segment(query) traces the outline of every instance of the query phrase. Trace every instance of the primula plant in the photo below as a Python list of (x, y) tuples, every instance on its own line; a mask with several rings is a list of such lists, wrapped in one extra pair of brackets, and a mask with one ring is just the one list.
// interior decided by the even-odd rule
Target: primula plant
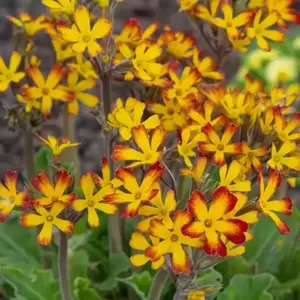
[[(4, 295), (7, 299), (91, 300), (98, 299), (200, 300), (209, 299), (300, 299), (289, 291), (299, 283), (297, 273), (288, 277), (292, 282), (281, 285), (282, 277), (274, 278), (277, 269), (266, 270), (259, 262), (260, 255), (268, 248), (273, 250), (264, 259), (269, 260), (284, 243), (283, 237), (277, 241), (275, 229), (282, 235), (292, 235), (293, 243), (285, 242), (291, 250), (289, 263), (299, 262), (298, 242), (300, 225), (293, 226), (298, 213), (287, 193), (287, 181), (294, 182), (300, 172), (299, 129), (300, 114), (295, 109), (298, 93), (277, 85), (265, 91), (261, 82), (249, 79), (245, 88), (224, 87), (225, 78), (219, 67), (232, 51), (246, 52), (253, 41), (264, 52), (271, 51), (270, 41), (284, 42), (287, 23), (298, 23), (298, 13), (291, 7), (292, 1), (212, 1), (178, 0), (179, 12), (187, 14), (211, 48), (214, 58), (205, 55), (193, 36), (154, 23), (143, 29), (136, 18), (128, 20), (119, 33), (113, 32), (115, 11), (122, 1), (41, 0), (50, 13), (36, 18), (25, 13), (7, 18), (16, 26), (16, 43), (9, 61), (0, 60), (0, 92), (11, 90), (18, 104), (7, 110), (8, 123), (23, 132), (26, 167), (22, 181), (15, 170), (6, 171), (0, 187), (0, 217), (6, 232), (0, 236), (7, 245), (1, 256), (1, 273)], [(101, 173), (89, 172), (81, 175), (78, 153), (79, 142), (75, 138), (75, 120), (82, 106), (87, 106), (99, 124), (99, 131), (94, 135), (103, 139), (104, 154), (100, 148), (95, 165), (101, 164)], [(56, 60), (48, 72), (41, 72), (42, 63), (36, 47), (37, 34), (49, 36)], [(64, 120), (64, 137), (45, 136), (41, 126), (51, 118), (54, 107), (61, 109)], [(125, 83), (133, 93), (126, 98), (112, 98), (112, 85), (117, 82)], [(16, 223), (22, 225), (17, 230), (18, 234), (29, 238), (23, 243), (8, 240)], [(38, 153), (34, 153), (33, 140), (40, 140), (45, 145)], [(239, 257), (244, 260), (243, 268), (239, 265), (225, 265)], [(244, 265), (251, 252), (255, 253), (249, 263), (253, 266), (245, 271)], [(17, 259), (11, 259), (9, 250), (19, 252)], [(35, 260), (38, 255), (41, 265)]]

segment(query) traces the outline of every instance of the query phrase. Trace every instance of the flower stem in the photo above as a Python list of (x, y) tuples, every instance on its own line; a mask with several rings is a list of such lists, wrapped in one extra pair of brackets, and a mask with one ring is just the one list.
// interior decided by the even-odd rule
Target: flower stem
[(163, 290), (165, 286), (167, 280), (169, 276), (169, 272), (166, 269), (162, 268), (158, 270), (152, 282), (152, 283), (148, 296), (148, 300), (160, 300), (162, 295)]
[(72, 295), (70, 283), (69, 271), (68, 250), (68, 237), (65, 233), (61, 232), (60, 232), (59, 253), (58, 257), (59, 257), (58, 263), (59, 277), (61, 294), (62, 300), (73, 300)]
[[(110, 247), (110, 253), (115, 253), (120, 252), (123, 250), (121, 230), (121, 221), (120, 217), (118, 213), (114, 215), (109, 215), (108, 218), (109, 243)], [(109, 113), (111, 112), (111, 78), (110, 73), (104, 73), (102, 79), (102, 92), (103, 110), (105, 117), (106, 122), (105, 127), (106, 127)], [(110, 134), (109, 132), (105, 132), (105, 155), (108, 161), (111, 172), (114, 173), (115, 169), (114, 163), (111, 156), (113, 150), (113, 146)]]
[(33, 136), (30, 121), (30, 116), (26, 115), (25, 124), (24, 129), (23, 127), (24, 148), (25, 164), (26, 162), (27, 178), (28, 182), (32, 181), (31, 180), (35, 175), (34, 156)]

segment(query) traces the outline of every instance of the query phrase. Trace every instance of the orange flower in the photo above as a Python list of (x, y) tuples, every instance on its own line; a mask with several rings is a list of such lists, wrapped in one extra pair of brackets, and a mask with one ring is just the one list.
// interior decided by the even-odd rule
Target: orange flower
[(139, 185), (135, 176), (131, 170), (127, 168), (120, 167), (116, 172), (116, 177), (124, 183), (124, 187), (129, 193), (121, 191), (117, 191), (115, 194), (106, 196), (104, 200), (108, 203), (129, 203), (126, 208), (122, 211), (121, 216), (132, 217), (136, 216), (138, 214), (138, 210), (141, 204), (150, 201), (156, 196), (159, 191), (155, 189), (153, 185), (161, 176), (164, 170), (158, 163), (157, 163), (149, 167), (149, 168), (145, 174), (142, 181), (140, 185)]
[(4, 176), (4, 185), (0, 180), (0, 216), (1, 222), (5, 221), (10, 215), (12, 211), (15, 207), (22, 207), (26, 204), (27, 192), (28, 191), (25, 191), (17, 192), (17, 188), (16, 188), (18, 176), (18, 172), (16, 171), (5, 171)]
[(52, 228), (54, 224), (58, 229), (66, 234), (70, 234), (72, 232), (74, 224), (71, 221), (62, 219), (58, 217), (65, 208), (66, 207), (62, 203), (56, 202), (51, 208), (48, 212), (44, 207), (36, 206), (35, 209), (38, 214), (30, 213), (23, 213), (21, 216), (21, 225), (25, 227), (33, 227), (43, 225), (41, 230), (37, 238), (37, 242), (41, 245), (46, 246), (51, 244), (52, 238)]
[(71, 203), (76, 197), (75, 193), (71, 193), (66, 195), (64, 194), (67, 189), (72, 183), (72, 176), (65, 171), (66, 170), (62, 170), (58, 172), (56, 178), (56, 182), (54, 187), (53, 184), (50, 180), (46, 172), (45, 171), (41, 171), (38, 176), (32, 179), (31, 183), (36, 190), (42, 193), (42, 196), (35, 199), (34, 201), (36, 205), (45, 206), (53, 205), (54, 203), (61, 202), (65, 204)]
[(166, 131), (160, 127), (154, 129), (151, 135), (151, 141), (144, 126), (141, 125), (132, 129), (132, 136), (135, 143), (139, 147), (141, 151), (138, 151), (128, 146), (124, 145), (116, 145), (113, 152), (112, 157), (114, 160), (121, 161), (137, 161), (128, 165), (127, 167), (136, 167), (142, 165), (149, 165), (154, 163), (158, 161), (162, 156), (162, 152), (158, 150), (164, 140), (166, 135)]
[(203, 241), (200, 237), (194, 238), (189, 237), (182, 234), (182, 229), (185, 225), (190, 223), (192, 220), (191, 216), (187, 212), (180, 210), (175, 212), (173, 224), (172, 228), (168, 229), (162, 222), (161, 220), (155, 219), (151, 220), (149, 230), (149, 234), (153, 236), (161, 239), (161, 241), (155, 245), (148, 247), (145, 252), (146, 256), (150, 258), (155, 261), (165, 254), (171, 254), (171, 263), (173, 271), (177, 273), (188, 273), (191, 268), (191, 263), (189, 257), (182, 246), (190, 246), (199, 249), (203, 248)]
[(220, 238), (219, 234), (221, 233), (226, 236), (226, 238), (235, 244), (241, 244), (245, 242), (245, 233), (248, 228), (248, 224), (245, 222), (238, 219), (227, 219), (225, 216), (234, 209), (237, 203), (237, 198), (224, 187), (220, 187), (214, 192), (209, 210), (207, 207), (206, 201), (203, 195), (198, 191), (193, 191), (188, 203), (188, 209), (192, 216), (197, 218), (197, 221), (191, 222), (182, 228), (182, 232), (187, 235), (194, 238), (199, 237), (204, 234), (206, 238), (204, 249), (207, 254), (212, 255), (219, 255), (223, 257), (227, 255), (227, 250), (225, 245)]
[(238, 127), (232, 123), (227, 126), (221, 139), (220, 139), (218, 135), (209, 122), (208, 124), (201, 129), (207, 135), (209, 142), (203, 142), (199, 143), (199, 151), (205, 153), (210, 152), (214, 152), (213, 162), (218, 165), (223, 165), (225, 162), (225, 154), (240, 154), (242, 151), (242, 143), (235, 143), (229, 144), (233, 136), (237, 131)]
[(260, 208), (264, 214), (268, 216), (273, 220), (281, 234), (285, 234), (291, 231), (289, 227), (282, 219), (281, 220), (275, 212), (279, 212), (288, 215), (292, 214), (292, 198), (284, 198), (280, 200), (269, 200), (281, 184), (281, 177), (279, 172), (272, 170), (269, 174), (268, 178), (267, 185), (265, 186), (263, 174), (261, 172), (258, 178), (260, 189), (260, 196), (258, 202)]

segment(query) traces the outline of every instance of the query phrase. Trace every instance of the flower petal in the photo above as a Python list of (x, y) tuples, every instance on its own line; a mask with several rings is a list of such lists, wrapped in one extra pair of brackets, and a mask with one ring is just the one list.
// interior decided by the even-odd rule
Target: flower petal
[(172, 253), (172, 268), (175, 273), (187, 273), (190, 271), (191, 267), (190, 259), (188, 257), (181, 244), (179, 243), (173, 243), (172, 248), (173, 246)]
[(66, 170), (62, 170), (60, 171), (59, 171), (56, 177), (56, 183), (54, 192), (56, 196), (60, 196), (63, 195), (67, 188), (71, 185), (72, 181), (72, 177)]
[(218, 236), (218, 235), (212, 228), (208, 228), (207, 230), (206, 228), (206, 239), (204, 249), (207, 254), (212, 255), (218, 255), (224, 257), (226, 256), (227, 252), (226, 246), (224, 244), (220, 239)]
[(88, 206), (88, 223), (90, 227), (99, 227), (100, 225), (99, 218), (95, 208), (90, 206)]
[(33, 178), (31, 182), (34, 188), (39, 191), (45, 195), (49, 197), (52, 197), (54, 193), (54, 189), (52, 184), (46, 172), (42, 170), (39, 174), (39, 175), (34, 178)]
[(40, 225), (44, 223), (45, 221), (45, 217), (36, 214), (30, 213), (23, 213), (20, 218), (21, 225), (25, 227), (32, 227)]
[(37, 238), (37, 243), (43, 246), (47, 246), (51, 244), (52, 240), (52, 223), (50, 222), (45, 222)]
[(103, 17), (100, 17), (96, 22), (93, 27), (92, 32), (92, 34), (94, 38), (99, 39), (104, 37), (109, 34), (112, 28), (112, 25), (110, 21)]
[(131, 256), (130, 259), (131, 264), (135, 266), (136, 267), (140, 267), (144, 265), (148, 262), (149, 262), (150, 259), (143, 254), (138, 254)]
[(53, 223), (58, 229), (66, 234), (70, 234), (72, 231), (74, 226), (72, 222), (68, 220), (58, 219), (60, 218), (55, 218), (55, 221), (54, 219)]
[(163, 224), (161, 220), (157, 219), (152, 219), (150, 223), (149, 232), (152, 236), (158, 237), (162, 239), (168, 239), (170, 238), (172, 234)]
[(145, 174), (141, 185), (140, 188), (143, 191), (149, 191), (155, 182), (161, 177), (163, 172), (164, 172), (164, 168), (160, 166), (160, 163), (158, 162), (149, 167)]
[(222, 220), (216, 221), (214, 228), (216, 231), (221, 232), (225, 235), (228, 240), (235, 244), (240, 244), (244, 243), (246, 239), (244, 234), (247, 230), (249, 225), (245, 222), (237, 219), (230, 219), (228, 220)]
[(147, 240), (144, 235), (138, 232), (133, 232), (131, 236), (131, 238), (129, 242), (130, 247), (134, 249), (143, 251), (147, 249), (150, 245), (150, 244)]
[(97, 203), (95, 206), (96, 209), (100, 210), (106, 214), (110, 214), (112, 215), (116, 213), (117, 209), (117, 207), (115, 205), (107, 203)]
[(193, 191), (188, 202), (188, 209), (189, 211), (193, 216), (198, 218), (198, 219), (203, 221), (208, 218), (208, 211), (206, 203), (204, 196), (199, 192), (201, 191)]
[(113, 159), (117, 161), (125, 161), (129, 160), (136, 161), (144, 161), (145, 159), (145, 155), (142, 153), (128, 146), (124, 145), (115, 145), (114, 148), (112, 155), (112, 159)]
[(116, 172), (116, 177), (120, 180), (124, 182), (124, 188), (134, 194), (135, 193), (139, 191), (140, 189), (135, 176), (132, 171), (127, 168), (119, 167)]

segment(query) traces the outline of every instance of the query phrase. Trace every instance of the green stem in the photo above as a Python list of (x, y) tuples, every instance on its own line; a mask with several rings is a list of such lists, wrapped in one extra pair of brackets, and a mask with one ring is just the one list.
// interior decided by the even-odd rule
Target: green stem
[(162, 295), (163, 290), (165, 286), (167, 280), (169, 276), (169, 272), (166, 269), (162, 268), (158, 270), (152, 282), (152, 283), (148, 296), (148, 300), (160, 300)]
[[(118, 213), (108, 216), (108, 225), (109, 237), (110, 253), (115, 253), (123, 251), (121, 228), (121, 221), (120, 217)], [(102, 97), (103, 109), (105, 116), (106, 124), (107, 122), (108, 116), (111, 111), (111, 77), (109, 73), (105, 73), (102, 78)], [(105, 155), (108, 161), (111, 172), (114, 173), (115, 169), (114, 163), (111, 157), (113, 151), (113, 147), (111, 139), (109, 132), (105, 132)], [(106, 128), (103, 129), (106, 130)]]
[(35, 175), (34, 156), (33, 136), (30, 121), (30, 116), (26, 115), (26, 121), (23, 132), (24, 136), (24, 153), (26, 165), (27, 175), (27, 179), (29, 183), (31, 180)]
[(60, 232), (59, 253), (58, 258), (59, 256), (58, 263), (59, 277), (61, 294), (62, 300), (71, 300), (73, 299), (71, 290), (70, 281), (69, 271), (68, 250), (68, 237), (65, 233), (61, 232)]

